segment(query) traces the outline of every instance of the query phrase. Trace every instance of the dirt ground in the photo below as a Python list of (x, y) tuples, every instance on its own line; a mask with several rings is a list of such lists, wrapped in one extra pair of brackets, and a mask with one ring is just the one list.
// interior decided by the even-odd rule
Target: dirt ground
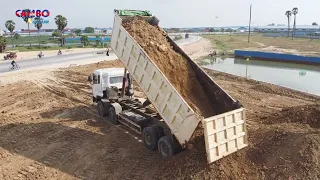
[(266, 52), (283, 53), (303, 55), (312, 56), (320, 56), (320, 40), (316, 39), (313, 40), (300, 38), (295, 38), (293, 41), (291, 38), (279, 37), (265, 37), (261, 35), (252, 35), (249, 44), (247, 35), (205, 35), (204, 38), (211, 40), (212, 43), (216, 50), (228, 51), (232, 51), (236, 49), (242, 49), (262, 51)]
[(201, 38), (197, 43), (193, 43), (185, 45), (181, 47), (184, 52), (186, 52), (186, 53), (191, 59), (196, 60), (202, 57), (208, 56), (208, 54), (210, 54), (212, 52), (213, 48), (211, 44), (210, 40), (203, 38)]
[(201, 138), (191, 144), (188, 149), (180, 153), (167, 162), (160, 158), (157, 151), (150, 151), (145, 148), (141, 140), (140, 136), (121, 125), (112, 125), (105, 119), (98, 116), (91, 100), (91, 90), (89, 85), (86, 81), (87, 75), (97, 68), (116, 67), (122, 67), (121, 61), (105, 61), (100, 63), (66, 68), (55, 71), (41, 71), (41, 75), (37, 72), (29, 72), (29, 76), (17, 73), (14, 78), (7, 76), (1, 77), (0, 96), (0, 179), (146, 179), (240, 179), (320, 179), (320, 142), (319, 97), (315, 97), (281, 87), (207, 70), (209, 75), (234, 98), (239, 100), (246, 109), (248, 127), (249, 147), (237, 152), (209, 165), (206, 164), (204, 142)]

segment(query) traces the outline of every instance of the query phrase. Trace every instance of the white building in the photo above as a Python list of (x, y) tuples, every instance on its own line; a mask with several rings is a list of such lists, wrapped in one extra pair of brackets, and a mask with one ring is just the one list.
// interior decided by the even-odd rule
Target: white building
[[(258, 27), (254, 28), (254, 31), (259, 32), (265, 33), (270, 32), (288, 32), (288, 26), (260, 26), (262, 27)], [(314, 33), (320, 30), (320, 26), (306, 25), (297, 25), (296, 28), (296, 32), (299, 33)], [(292, 26), (291, 24), (290, 31), (292, 31)]]

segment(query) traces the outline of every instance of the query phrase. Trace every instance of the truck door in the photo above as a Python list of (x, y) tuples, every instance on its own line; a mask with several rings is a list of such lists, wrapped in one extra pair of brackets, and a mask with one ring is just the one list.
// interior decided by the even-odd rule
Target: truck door
[(92, 84), (93, 89), (93, 93), (94, 97), (99, 97), (97, 96), (103, 97), (103, 92), (102, 88), (101, 75), (99, 74), (95, 74), (94, 72), (93, 77), (93, 86)]

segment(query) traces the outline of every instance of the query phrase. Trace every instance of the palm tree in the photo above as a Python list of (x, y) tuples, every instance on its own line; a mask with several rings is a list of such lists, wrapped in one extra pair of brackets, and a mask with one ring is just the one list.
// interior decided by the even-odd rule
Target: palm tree
[(296, 6), (294, 9), (293, 7), (292, 13), (294, 16), (294, 24), (292, 38), (293, 39), (295, 33), (296, 27), (296, 16), (298, 13), (298, 9)]
[(288, 20), (288, 39), (290, 35), (290, 19), (292, 14), (291, 11), (286, 11), (285, 15), (287, 16)]
[(35, 26), (38, 30), (38, 36), (39, 46), (39, 50), (41, 48), (40, 45), (40, 36), (39, 32), (42, 27), (42, 25), (43, 19), (39, 17), (36, 17), (34, 22)]
[(0, 36), (0, 53), (3, 53), (6, 48), (7, 42), (5, 37), (4, 36)]
[(10, 32), (11, 37), (12, 41), (12, 48), (13, 46), (13, 39), (12, 35), (15, 28), (15, 24), (12, 20), (8, 20), (7, 22), (6, 20), (5, 26)]
[(15, 37), (13, 38), (17, 40), (21, 37), (20, 36), (18, 33), (15, 33), (13, 37)]
[(88, 36), (84, 35), (82, 35), (80, 39), (81, 40), (81, 44), (82, 42), (84, 47), (85, 46), (89, 44)]
[(101, 36), (100, 35), (96, 35), (96, 47), (100, 46), (98, 45), (102, 43)]
[[(64, 16), (60, 15), (57, 15), (55, 18), (55, 22), (58, 28), (59, 31), (60, 29), (60, 35), (62, 39), (62, 33), (64, 37), (64, 28), (67, 26), (67, 20)], [(64, 38), (63, 36), (63, 39), (61, 41), (61, 46), (65, 44)]]
[(30, 26), (30, 20), (28, 19), (32, 19), (32, 18), (28, 16), (28, 12), (30, 12), (30, 9), (25, 9), (23, 10), (26, 14), (27, 15), (22, 17), (22, 18), (25, 22), (26, 23), (28, 24), (29, 38), (30, 47), (31, 47), (30, 34), (30, 29), (29, 24)]

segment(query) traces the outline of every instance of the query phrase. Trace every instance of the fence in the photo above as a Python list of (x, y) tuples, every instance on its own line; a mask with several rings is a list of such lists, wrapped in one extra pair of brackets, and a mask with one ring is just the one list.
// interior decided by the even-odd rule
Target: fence
[[(81, 42), (81, 37), (76, 37), (74, 38), (66, 38), (66, 42)], [(102, 41), (102, 38), (90, 37), (88, 37), (88, 40), (91, 41), (96, 41), (97, 40)], [(109, 37), (105, 37), (103, 41), (106, 42), (110, 42), (111, 38)]]
[(235, 57), (247, 57), (259, 59), (274, 60), (282, 61), (287, 62), (296, 62), (305, 63), (320, 64), (320, 57), (301, 56), (300, 55), (286, 54), (273, 53), (267, 52), (251, 51), (235, 50)]

